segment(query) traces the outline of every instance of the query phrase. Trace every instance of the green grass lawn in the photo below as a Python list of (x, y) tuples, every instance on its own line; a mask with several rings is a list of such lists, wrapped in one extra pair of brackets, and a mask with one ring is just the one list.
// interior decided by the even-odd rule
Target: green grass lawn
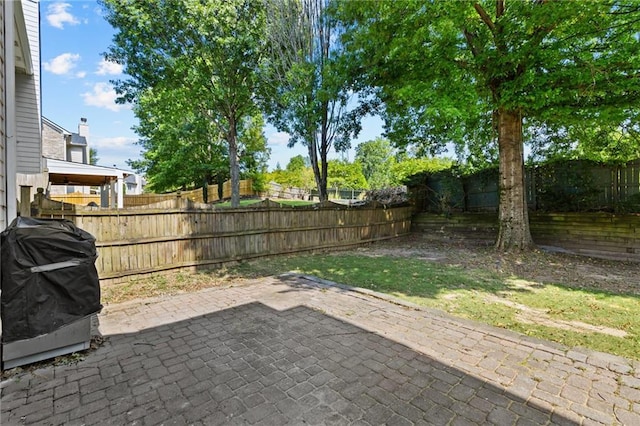
[[(349, 254), (323, 254), (279, 257), (244, 263), (226, 271), (227, 274), (248, 277), (268, 276), (293, 271), (353, 286), (389, 294), (416, 304), (445, 311), (455, 315), (571, 346), (580, 346), (640, 360), (640, 298), (634, 295), (616, 294), (566, 287), (559, 284), (541, 284), (517, 279), (486, 270), (470, 270), (404, 257), (372, 257)], [(588, 327), (600, 327), (608, 333), (595, 332)]]
[[(291, 271), (314, 276), (335, 282), (385, 293), (416, 304), (445, 311), (455, 316), (466, 318), (574, 347), (579, 346), (640, 360), (640, 297), (635, 295), (612, 293), (590, 289), (579, 289), (555, 283), (537, 283), (500, 273), (489, 266), (475, 269), (451, 266), (410, 257), (380, 256), (374, 257), (342, 252), (330, 254), (282, 256), (241, 263), (235, 266), (206, 273), (188, 274), (183, 273), (135, 280), (105, 288), (102, 295), (102, 303), (119, 303), (127, 300), (197, 290), (233, 282), (243, 278), (254, 278), (276, 275)], [(601, 332), (593, 331), (597, 326)]]

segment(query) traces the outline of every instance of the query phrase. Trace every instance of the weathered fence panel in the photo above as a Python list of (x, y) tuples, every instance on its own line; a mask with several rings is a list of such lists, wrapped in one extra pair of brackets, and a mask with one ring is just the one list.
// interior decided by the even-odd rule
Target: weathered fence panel
[[(589, 211), (640, 212), (640, 159), (620, 165), (604, 165), (582, 160), (569, 161), (531, 166), (527, 166), (525, 173), (525, 187), (528, 207), (533, 210), (550, 211)], [(418, 205), (431, 212), (463, 211), (470, 212), (498, 211), (499, 202), (498, 173), (497, 169), (489, 169), (467, 176), (454, 176), (445, 172), (439, 172), (425, 177), (424, 182), (410, 189)]]
[(410, 232), (412, 210), (410, 206), (389, 209), (365, 207), (352, 208), (333, 205), (326, 208), (295, 208), (262, 206), (239, 209), (218, 209), (204, 205), (194, 210), (192, 202), (183, 199), (181, 207), (139, 210), (99, 211), (42, 211), (40, 217), (65, 217), (95, 236), (99, 256), (96, 264), (101, 280), (108, 282), (125, 277), (182, 268), (204, 268), (223, 263), (266, 256), (352, 246), (398, 236)]
[[(581, 254), (598, 257), (620, 260), (640, 261), (640, 214), (621, 215), (606, 213), (537, 213), (530, 213), (530, 228), (535, 243), (539, 245), (559, 247)], [(448, 215), (421, 213), (413, 218), (412, 229), (419, 232), (433, 232), (458, 235), (468, 238), (484, 239), (491, 241), (496, 239), (498, 232), (498, 220), (496, 214), (464, 213), (456, 213)]]
[(100, 205), (101, 200), (99, 195), (85, 194), (77, 192), (76, 193), (60, 194), (52, 194), (50, 197), (51, 200), (83, 206), (85, 206), (91, 203), (95, 203), (96, 205)]

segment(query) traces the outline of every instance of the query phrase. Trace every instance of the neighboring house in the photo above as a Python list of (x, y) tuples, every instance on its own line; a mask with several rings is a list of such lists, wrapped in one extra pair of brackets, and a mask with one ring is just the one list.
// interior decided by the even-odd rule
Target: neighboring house
[(38, 187), (48, 188), (52, 185), (64, 185), (71, 182), (79, 186), (99, 185), (101, 189), (101, 206), (123, 208), (124, 179), (132, 173), (127, 171), (89, 165), (88, 138), (88, 125), (81, 121), (77, 136), (70, 135), (68, 145), (65, 138), (64, 158), (48, 160), (42, 156), (45, 151), (43, 147), (40, 89), (40, 17), (38, 0), (0, 0), (0, 232), (20, 213), (29, 214), (31, 201)]
[(135, 174), (131, 174), (125, 178), (126, 194), (131, 195), (139, 195), (143, 193), (144, 188), (146, 185), (146, 180), (143, 176)]
[(47, 118), (42, 116), (42, 154), (44, 157), (58, 160), (76, 162), (76, 163), (89, 164), (89, 127), (86, 118), (81, 118), (78, 127), (78, 133), (73, 133), (63, 128)]
[[(50, 159), (70, 162), (82, 164), (89, 164), (90, 157), (89, 150), (89, 127), (86, 118), (81, 118), (78, 127), (78, 133), (73, 133), (67, 130), (45, 117), (42, 117), (42, 151), (44, 159)], [(62, 186), (51, 187), (50, 194), (61, 194), (78, 192), (88, 194), (91, 192), (89, 186), (62, 185)]]
[[(88, 194), (92, 193), (91, 186), (78, 186), (79, 179), (76, 175), (95, 175), (100, 176), (106, 174), (116, 173), (120, 181), (124, 186), (126, 194), (141, 194), (145, 183), (143, 178), (128, 171), (93, 165), (89, 167), (90, 157), (90, 137), (89, 126), (86, 118), (81, 118), (78, 127), (78, 132), (74, 133), (55, 123), (46, 117), (42, 117), (42, 147), (50, 184), (49, 191), (51, 195), (78, 193)], [(107, 180), (96, 183), (96, 178), (86, 178), (87, 183), (94, 186), (102, 186)], [(54, 175), (65, 175), (67, 183), (77, 183), (59, 185), (60, 181)]]
[(43, 168), (41, 150), (40, 118), (41, 114), (40, 89), (40, 68), (39, 5), (37, 0), (0, 1), (0, 194), (0, 230), (4, 229), (18, 214), (18, 205), (17, 200), (20, 196), (18, 186), (23, 181), (41, 181)]

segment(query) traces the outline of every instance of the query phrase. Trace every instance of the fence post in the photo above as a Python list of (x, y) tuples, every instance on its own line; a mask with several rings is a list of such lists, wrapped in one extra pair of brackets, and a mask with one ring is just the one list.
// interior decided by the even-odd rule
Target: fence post
[(35, 209), (35, 216), (40, 216), (43, 206), (43, 201), (45, 197), (44, 193), (44, 189), (38, 186), (37, 191), (38, 192), (34, 195)]
[(21, 185), (20, 188), (20, 215), (23, 217), (27, 217), (31, 216), (31, 186), (27, 186)]

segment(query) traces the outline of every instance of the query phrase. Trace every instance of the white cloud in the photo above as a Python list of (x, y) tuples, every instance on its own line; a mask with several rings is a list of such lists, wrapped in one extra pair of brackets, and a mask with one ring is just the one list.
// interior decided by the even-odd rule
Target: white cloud
[(116, 75), (121, 74), (123, 69), (122, 65), (109, 61), (102, 59), (98, 66), (98, 70), (97, 68), (96, 74), (101, 75)]
[(44, 62), (44, 68), (48, 71), (58, 75), (63, 75), (69, 73), (72, 69), (76, 67), (77, 63), (81, 58), (79, 54), (69, 53), (64, 53), (54, 58), (48, 62)]
[(76, 77), (78, 78), (82, 78), (86, 77), (86, 74), (88, 74), (84, 71), (79, 71), (81, 72), (76, 73)]
[(122, 136), (118, 137), (108, 137), (98, 138), (91, 141), (91, 145), (96, 148), (102, 148), (117, 149), (130, 147), (134, 145), (137, 140), (136, 138)]
[(91, 92), (86, 92), (81, 95), (83, 97), (85, 105), (94, 106), (101, 108), (105, 108), (117, 112), (123, 109), (129, 108), (129, 106), (115, 103), (117, 95), (114, 89), (110, 84), (101, 82), (94, 84)]
[(270, 134), (267, 139), (268, 144), (272, 145), (276, 145), (278, 146), (282, 145), (286, 146), (288, 144), (290, 136), (288, 133), (284, 132), (276, 132), (271, 134)]
[(78, 19), (66, 10), (71, 7), (71, 4), (62, 2), (58, 2), (49, 5), (47, 9), (47, 14), (46, 18), (50, 25), (56, 28), (63, 29), (65, 24), (76, 25), (80, 23)]

